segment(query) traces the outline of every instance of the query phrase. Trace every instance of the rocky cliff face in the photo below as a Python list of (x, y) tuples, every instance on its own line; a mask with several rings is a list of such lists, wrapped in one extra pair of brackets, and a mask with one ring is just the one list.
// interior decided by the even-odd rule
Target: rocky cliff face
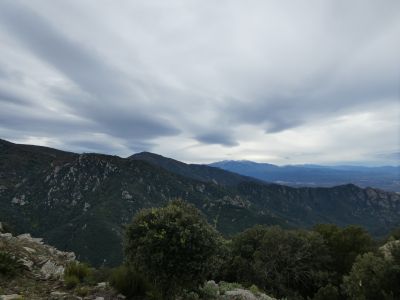
[[(75, 252), (79, 260), (88, 261), (95, 265), (116, 265), (122, 262), (122, 244), (124, 224), (128, 223), (136, 212), (142, 208), (160, 206), (177, 197), (187, 200), (202, 210), (209, 222), (224, 234), (230, 235), (256, 224), (275, 224), (287, 227), (307, 227), (317, 223), (358, 224), (364, 226), (374, 234), (381, 235), (400, 223), (400, 195), (372, 189), (362, 189), (350, 184), (332, 188), (296, 188), (264, 183), (207, 166), (187, 165), (176, 161), (164, 163), (162, 157), (149, 161), (140, 157), (124, 159), (120, 157), (96, 154), (76, 154), (43, 147), (14, 144), (0, 140), (0, 218), (10, 224), (17, 233), (30, 232), (35, 236), (42, 236), (46, 242), (61, 249)], [(184, 176), (192, 172), (194, 176)]]

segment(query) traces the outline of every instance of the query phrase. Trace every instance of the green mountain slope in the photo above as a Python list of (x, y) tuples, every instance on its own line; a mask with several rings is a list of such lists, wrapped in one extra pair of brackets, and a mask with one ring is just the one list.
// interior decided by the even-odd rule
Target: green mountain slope
[(233, 186), (243, 182), (258, 181), (257, 179), (249, 177), (218, 168), (219, 167), (212, 167), (207, 165), (193, 164), (188, 164), (156, 154), (148, 152), (142, 152), (130, 156), (128, 159), (145, 161), (153, 165), (161, 167), (173, 173), (186, 177), (201, 181), (211, 182), (222, 185)]
[(105, 264), (114, 265), (122, 261), (121, 247), (124, 224), (128, 223), (136, 212), (142, 208), (160, 206), (173, 198), (182, 197), (202, 210), (209, 222), (225, 235), (233, 234), (255, 224), (277, 224), (288, 227), (309, 226), (319, 222), (332, 222), (342, 225), (356, 223), (364, 226), (375, 234), (383, 234), (400, 222), (400, 195), (370, 189), (361, 189), (352, 185), (318, 189), (306, 188), (299, 189), (253, 181), (246, 177), (206, 166), (188, 165), (175, 161), (181, 168), (175, 169), (159, 162), (168, 159), (157, 156), (158, 161), (147, 162), (137, 157), (124, 159), (119, 157), (99, 154), (76, 154), (43, 147), (15, 144), (0, 140), (0, 220), (7, 222), (18, 232), (30, 232), (35, 236), (44, 237), (45, 241), (62, 249), (76, 252), (78, 259), (89, 261), (95, 265)]

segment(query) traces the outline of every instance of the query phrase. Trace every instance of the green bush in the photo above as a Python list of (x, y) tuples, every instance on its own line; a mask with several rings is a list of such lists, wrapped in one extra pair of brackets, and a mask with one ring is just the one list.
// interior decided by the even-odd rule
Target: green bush
[(92, 272), (91, 279), (92, 277), (93, 282), (97, 283), (102, 282), (108, 282), (111, 275), (112, 269), (108, 267), (101, 267), (97, 269), (93, 269)]
[(322, 238), (318, 233), (300, 230), (284, 230), (278, 227), (255, 226), (235, 236), (232, 242), (232, 261), (230, 265), (231, 273), (235, 275), (235, 281), (242, 283), (246, 286), (257, 285), (268, 293), (278, 297), (289, 297), (294, 298), (299, 294), (305, 298), (312, 296), (324, 282), (326, 275), (319, 270), (325, 270), (330, 258)]
[(370, 300), (379, 299), (386, 299), (387, 291), (385, 291), (385, 287), (387, 284), (387, 272), (391, 264), (383, 258), (372, 253), (367, 253), (357, 257), (356, 261), (353, 266), (349, 275), (344, 277), (343, 286), (346, 293), (350, 299)]
[(72, 289), (76, 287), (80, 282), (78, 277), (74, 275), (66, 275), (68, 276), (64, 276), (64, 280), (66, 288), (68, 289)]
[(255, 285), (254, 284), (249, 287), (249, 291), (250, 291), (256, 296), (260, 295), (262, 293), (259, 288)]
[(166, 207), (154, 209), (147, 209), (139, 212), (128, 227), (126, 232), (125, 253), (127, 262), (146, 277), (151, 278), (156, 286), (163, 294), (163, 298), (170, 299), (184, 290), (194, 290), (207, 279), (219, 247), (219, 236), (215, 229), (209, 225), (197, 209), (183, 201), (177, 200), (169, 203)]
[(201, 297), (201, 299), (217, 299), (217, 298), (219, 294), (219, 290), (218, 285), (214, 282), (206, 282), (203, 287), (200, 287), (199, 290), (199, 294)]
[(325, 244), (328, 248), (330, 255), (333, 259), (330, 267), (337, 275), (338, 281), (343, 277), (341, 276), (348, 274), (357, 256), (374, 250), (374, 241), (368, 232), (361, 227), (352, 225), (342, 228), (332, 224), (319, 224), (314, 227), (314, 231), (318, 232), (323, 238)]
[(200, 298), (199, 294), (193, 291), (187, 292), (188, 291), (184, 291), (180, 299), (183, 300), (199, 300)]
[(332, 285), (333, 284), (329, 284), (325, 286), (320, 288), (317, 293), (316, 293), (312, 299), (315, 300), (339, 300), (340, 298), (339, 292), (337, 287)]
[(64, 272), (64, 276), (67, 277), (74, 276), (78, 278), (79, 282), (82, 282), (89, 277), (92, 273), (92, 269), (87, 265), (83, 263), (73, 262), (67, 265)]
[(110, 283), (117, 291), (121, 293), (125, 296), (129, 298), (136, 297), (141, 297), (140, 300), (144, 297), (149, 298), (155, 297), (157, 293), (154, 290), (149, 282), (140, 274), (128, 267), (123, 265), (113, 270), (110, 277)]
[(22, 263), (18, 261), (18, 259), (9, 253), (8, 252), (0, 251), (0, 276), (10, 278), (14, 277), (20, 272), (24, 269), (24, 267)]
[(88, 287), (81, 287), (76, 290), (76, 294), (81, 297), (84, 297), (88, 295), (90, 291)]

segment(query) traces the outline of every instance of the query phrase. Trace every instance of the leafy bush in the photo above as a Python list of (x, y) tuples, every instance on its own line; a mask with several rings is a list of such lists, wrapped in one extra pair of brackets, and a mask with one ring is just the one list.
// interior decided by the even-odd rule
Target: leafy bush
[(337, 287), (336, 287), (331, 284), (329, 284), (325, 286), (320, 288), (317, 293), (316, 293), (312, 299), (315, 300), (339, 300), (340, 298), (339, 292)]
[(70, 262), (66, 267), (64, 272), (64, 276), (67, 277), (74, 276), (78, 278), (79, 282), (82, 282), (92, 274), (92, 272), (91, 268), (87, 265), (83, 263), (74, 262)]
[(110, 284), (118, 291), (124, 295), (129, 298), (136, 297), (141, 297), (140, 299), (146, 296), (149, 298), (155, 297), (156, 293), (148, 281), (140, 274), (134, 271), (130, 268), (123, 265), (113, 270), (110, 277)]
[(299, 230), (284, 230), (278, 227), (272, 227), (256, 226), (239, 234), (233, 238), (232, 245), (232, 262), (230, 267), (235, 275), (235, 281), (240, 282), (247, 286), (254, 284), (278, 297), (290, 296), (292, 299), (297, 294), (301, 295), (305, 298), (313, 295), (326, 279), (327, 275), (319, 271), (325, 269), (330, 259), (326, 248), (320, 235), (316, 233)]
[(65, 276), (64, 274), (64, 280), (66, 288), (69, 289), (75, 288), (80, 282), (78, 277), (74, 275), (69, 275)]
[(90, 291), (88, 287), (81, 287), (76, 290), (76, 294), (81, 297), (84, 297), (88, 295)]
[(109, 281), (109, 279), (111, 275), (112, 269), (108, 267), (104, 267), (104, 266), (97, 269), (93, 269), (92, 272), (91, 276), (93, 281), (96, 283)]
[(342, 228), (332, 224), (321, 224), (314, 227), (314, 231), (318, 232), (323, 238), (324, 242), (327, 246), (331, 257), (333, 258), (331, 266), (332, 271), (336, 272), (339, 280), (350, 271), (355, 260), (358, 255), (374, 250), (374, 241), (367, 231), (361, 227), (352, 225)]
[(349, 275), (344, 277), (344, 281), (343, 286), (347, 295), (352, 299), (384, 299), (384, 292), (382, 288), (384, 284), (385, 274), (387, 267), (387, 262), (381, 257), (379, 257), (372, 253), (366, 253), (366, 254), (358, 256), (353, 266)]
[(179, 299), (184, 300), (199, 300), (200, 298), (199, 294), (193, 291), (189, 291), (191, 292), (184, 291), (182, 294), (181, 298)]
[(8, 278), (15, 277), (18, 273), (22, 271), (24, 267), (22, 263), (16, 258), (8, 252), (0, 251), (0, 276), (6, 277)]
[(249, 287), (249, 291), (250, 291), (256, 296), (260, 295), (262, 293), (259, 288), (255, 285), (254, 284)]
[(200, 295), (202, 299), (217, 299), (217, 298), (219, 294), (219, 289), (218, 285), (214, 282), (213, 281), (209, 282), (206, 282), (203, 287), (200, 287), (199, 290), (199, 295)]
[(147, 209), (139, 212), (128, 227), (126, 233), (125, 254), (128, 263), (145, 276), (152, 279), (159, 290), (161, 290), (165, 299), (171, 298), (185, 289), (194, 290), (205, 280), (210, 271), (213, 262), (213, 258), (217, 254), (219, 246), (219, 236), (214, 228), (210, 226), (195, 207), (180, 200), (176, 200), (169, 203), (166, 207), (154, 209)]

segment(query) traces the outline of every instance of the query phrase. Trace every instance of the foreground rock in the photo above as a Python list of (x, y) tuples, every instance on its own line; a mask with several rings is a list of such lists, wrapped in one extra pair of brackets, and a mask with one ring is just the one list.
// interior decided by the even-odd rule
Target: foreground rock
[[(28, 234), (23, 234), (18, 236), (14, 236), (10, 233), (0, 233), (0, 253), (5, 254), (19, 263), (15, 276), (7, 276), (7, 274), (2, 274), (0, 269), (0, 300), (34, 299), (98, 299), (96, 300), (118, 299), (117, 294), (106, 284), (80, 285), (74, 289), (68, 290), (65, 286), (63, 278), (65, 267), (70, 263), (75, 261), (75, 254), (71, 252), (64, 252), (43, 243), (41, 239), (32, 237)], [(0, 261), (0, 265), (5, 263)]]
[[(230, 300), (278, 300), (271, 297), (258, 290), (254, 285), (254, 288), (246, 289), (238, 283), (228, 283), (222, 281), (218, 283), (212, 280), (205, 283), (204, 287), (202, 287), (200, 293), (204, 295), (202, 295), (201, 299)], [(186, 300), (183, 298), (179, 300)]]
[(257, 295), (254, 294), (248, 290), (238, 288), (231, 291), (227, 291), (221, 298), (223, 299), (236, 300), (274, 300), (274, 299), (266, 295), (261, 293)]

